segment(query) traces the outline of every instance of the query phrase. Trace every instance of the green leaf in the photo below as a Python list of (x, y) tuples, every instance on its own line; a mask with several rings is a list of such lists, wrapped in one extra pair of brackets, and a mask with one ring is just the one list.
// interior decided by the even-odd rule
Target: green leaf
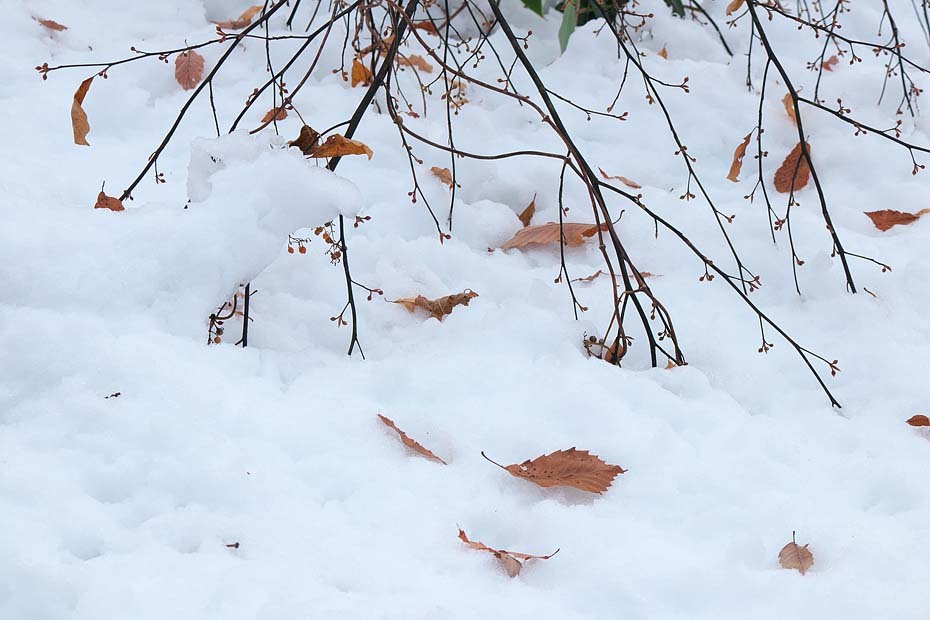
[(543, 15), (542, 0), (521, 0), (524, 6), (541, 16)]
[(674, 14), (680, 16), (684, 16), (685, 12), (682, 0), (665, 0), (666, 4), (672, 8)]
[(564, 52), (567, 47), (568, 41), (571, 35), (575, 29), (577, 24), (577, 7), (574, 0), (567, 0), (563, 7), (563, 16), (558, 35), (561, 51)]

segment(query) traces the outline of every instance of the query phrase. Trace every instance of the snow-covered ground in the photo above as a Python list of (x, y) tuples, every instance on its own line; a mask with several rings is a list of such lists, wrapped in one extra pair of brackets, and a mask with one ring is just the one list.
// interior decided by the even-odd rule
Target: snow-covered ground
[[(333, 176), (290, 149), (268, 149), (296, 136), (301, 122), (292, 114), (274, 131), (212, 139), (213, 117), (205, 100), (196, 103), (158, 164), (168, 183), (143, 182), (121, 214), (92, 208), (102, 182), (115, 195), (135, 177), (189, 95), (174, 81), (173, 66), (151, 59), (117, 67), (94, 81), (84, 105), (91, 123), (90, 148), (73, 145), (69, 113), (74, 90), (94, 69), (53, 72), (43, 83), (34, 66), (103, 61), (212, 38), (212, 20), (235, 18), (247, 5), (233, 0), (7, 0), (2, 23), (0, 210), (0, 614), (2, 620), (193, 619), (434, 619), (517, 618), (601, 619), (922, 618), (930, 608), (930, 437), (904, 420), (930, 408), (929, 220), (878, 232), (862, 212), (886, 208), (912, 212), (928, 207), (928, 172), (913, 176), (906, 151), (810, 110), (803, 116), (837, 229), (850, 250), (891, 264), (890, 274), (865, 261), (851, 264), (858, 284), (875, 294), (848, 295), (811, 187), (803, 190), (793, 216), (802, 294), (795, 294), (785, 233), (772, 245), (764, 206), (744, 200), (753, 183), (753, 144), (739, 185), (725, 180), (735, 146), (756, 123), (756, 95), (746, 90), (747, 19), (723, 33), (737, 54), (730, 60), (710, 27), (673, 18), (659, 0), (642, 3), (659, 15), (640, 42), (646, 66), (672, 82), (689, 75), (692, 92), (663, 91), (699, 173), (722, 211), (738, 215), (729, 228), (741, 253), (765, 285), (752, 298), (806, 347), (840, 363), (841, 373), (825, 380), (844, 407), (835, 410), (790, 347), (770, 333), (775, 349), (761, 355), (756, 319), (720, 279), (701, 283), (702, 263), (627, 203), (610, 200), (629, 250), (671, 313), (690, 366), (651, 370), (638, 340), (621, 370), (584, 354), (582, 335), (601, 333), (611, 310), (607, 278), (574, 284), (587, 313), (575, 322), (555, 248), (488, 252), (519, 230), (517, 215), (536, 194), (536, 223), (557, 220), (558, 162), (537, 159), (461, 160), (452, 238), (441, 244), (422, 200), (411, 205), (408, 163), (389, 118), (372, 109), (356, 133), (375, 156), (345, 158)], [(629, 120), (591, 119), (563, 105), (563, 118), (591, 163), (642, 183), (645, 203), (680, 227), (720, 265), (732, 264), (705, 202), (679, 200), (687, 177), (661, 116), (635, 84), (619, 100)], [(528, 52), (553, 90), (599, 110), (612, 100), (624, 68), (611, 38), (593, 23), (577, 30), (565, 55), (558, 55), (558, 13), (546, 20), (506, 0), (514, 28), (533, 31)], [(458, 148), (486, 153), (522, 148), (559, 149), (557, 141), (529, 110), (473, 88), (455, 123)], [(628, 469), (603, 496), (536, 487), (489, 464), (479, 451), (506, 465), (575, 445)], [(346, 303), (342, 267), (331, 265), (317, 237), (303, 254), (286, 252), (287, 233), (300, 235), (340, 213), (372, 216), (347, 236), (354, 279), (385, 293), (359, 305), (359, 334), (367, 359), (345, 356), (350, 331), (330, 320)], [(868, 58), (826, 74), (822, 93), (882, 127), (894, 124), (894, 100), (877, 107), (882, 65)], [(338, 65), (338, 46), (331, 46), (298, 102), (301, 113), (318, 130), (347, 119), (362, 94), (327, 69)], [(264, 45), (254, 40), (237, 51), (214, 85), (221, 125), (226, 128), (264, 72)], [(205, 346), (208, 314), (249, 278), (254, 291), (249, 347)], [(769, 175), (798, 140), (780, 101), (785, 88), (770, 76), (765, 137)], [(776, 20), (769, 31), (787, 66), (809, 94), (815, 76), (803, 67), (821, 43)], [(488, 545), (536, 554), (562, 551), (509, 580), (492, 558), (459, 542), (456, 525)], [(440, 323), (385, 300), (466, 290), (480, 295)], [(449, 191), (426, 171), (449, 160), (416, 144), (424, 189), (444, 226)], [(844, 35), (875, 40), (881, 2), (852, 0)], [(816, 558), (807, 575), (780, 568), (776, 557), (794, 529)], [(409, 454), (375, 418), (379, 411), (450, 463), (446, 467)], [(926, 66), (930, 57), (908, 1), (897, 1), (908, 53)], [(566, 251), (572, 278), (603, 268), (595, 243)], [(592, 221), (583, 186), (567, 183), (570, 221)], [(907, 140), (930, 144), (929, 120), (902, 117)], [(421, 132), (443, 142), (444, 116), (409, 120)], [(54, 19), (70, 29), (52, 34), (32, 18)], [(245, 126), (255, 127), (271, 99), (251, 111)], [(298, 43), (282, 42), (273, 52), (280, 63)], [(722, 25), (725, 1), (704, 2)], [(226, 45), (203, 48), (209, 69)], [(475, 74), (494, 79), (490, 59)], [(752, 77), (762, 78), (757, 47)]]

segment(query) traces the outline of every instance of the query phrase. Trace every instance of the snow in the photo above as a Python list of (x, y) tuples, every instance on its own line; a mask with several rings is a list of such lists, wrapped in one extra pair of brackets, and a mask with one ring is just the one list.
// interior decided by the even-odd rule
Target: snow
[[(158, 163), (166, 184), (144, 179), (121, 214), (91, 208), (103, 181), (112, 196), (135, 177), (189, 95), (173, 81), (173, 65), (150, 59), (115, 68), (87, 94), (90, 148), (72, 145), (69, 114), (73, 91), (90, 70), (59, 71), (43, 82), (32, 67), (123, 58), (131, 47), (165, 49), (212, 37), (211, 20), (237, 16), (246, 6), (220, 0), (147, 2), (12, 0), (4, 14), (0, 138), (8, 154), (0, 171), (0, 558), (0, 619), (465, 619), (491, 617), (582, 619), (919, 618), (930, 605), (929, 436), (903, 422), (928, 407), (930, 219), (879, 233), (862, 212), (884, 208), (913, 211), (926, 207), (927, 172), (912, 177), (907, 152), (811, 110), (803, 116), (836, 225), (848, 249), (894, 266), (889, 274), (861, 260), (851, 264), (858, 284), (876, 294), (848, 295), (812, 190), (803, 190), (793, 216), (802, 296), (795, 293), (785, 233), (772, 245), (764, 206), (744, 200), (754, 180), (752, 144), (738, 185), (725, 180), (733, 149), (756, 122), (756, 96), (745, 89), (747, 21), (722, 31), (738, 56), (730, 60), (710, 28), (671, 17), (661, 2), (644, 2), (658, 16), (638, 44), (647, 68), (674, 84), (688, 75), (691, 92), (660, 91), (720, 210), (738, 215), (727, 230), (764, 285), (752, 298), (806, 348), (838, 361), (843, 371), (825, 381), (844, 407), (833, 409), (789, 345), (767, 331), (776, 348), (758, 355), (758, 321), (720, 279), (701, 283), (702, 263), (629, 203), (609, 198), (627, 247), (674, 319), (689, 366), (651, 370), (640, 337), (621, 370), (585, 355), (581, 337), (602, 331), (611, 310), (607, 278), (574, 284), (587, 311), (575, 322), (555, 249), (493, 251), (521, 226), (516, 216), (536, 194), (536, 223), (557, 220), (558, 161), (527, 158), (456, 162), (459, 180), (451, 238), (442, 243), (422, 199), (411, 205), (409, 165), (388, 115), (369, 112), (355, 136), (373, 149), (374, 158), (344, 157), (334, 175), (285, 145), (301, 127), (295, 114), (253, 137), (247, 133), (273, 104), (269, 95), (251, 110), (241, 130), (216, 140), (209, 105), (197, 102)], [(635, 83), (617, 104), (629, 120), (593, 118), (561, 105), (564, 120), (590, 162), (642, 183), (644, 200), (727, 269), (733, 263), (704, 201), (680, 202), (686, 175), (662, 116)], [(612, 100), (624, 68), (611, 39), (592, 22), (576, 31), (564, 56), (558, 54), (558, 15), (543, 20), (510, 1), (504, 8), (517, 31), (534, 30), (527, 51), (552, 89), (599, 110)], [(471, 87), (455, 123), (457, 147), (480, 154), (526, 147), (561, 152), (562, 146), (532, 110)], [(506, 465), (574, 445), (628, 469), (603, 496), (532, 486), (482, 460), (480, 450)], [(360, 289), (358, 330), (366, 358), (346, 356), (349, 331), (330, 320), (345, 304), (345, 276), (310, 230), (339, 214), (372, 216), (347, 236), (354, 280), (385, 292), (368, 302)], [(869, 58), (825, 76), (823, 99), (838, 98), (875, 125), (893, 126), (895, 102), (877, 104), (882, 61)], [(321, 55), (321, 73), (303, 91), (298, 108), (317, 130), (346, 120), (362, 95), (328, 70), (340, 64), (336, 45)], [(264, 46), (255, 40), (238, 51), (214, 89), (224, 130), (258, 80), (266, 80)], [(249, 347), (206, 346), (207, 316), (249, 279), (254, 291)], [(798, 139), (780, 103), (785, 88), (770, 75), (765, 138), (769, 175)], [(769, 33), (806, 93), (814, 86), (804, 65), (821, 43), (776, 20)], [(456, 525), (487, 545), (535, 554), (560, 553), (509, 580), (490, 556), (467, 549), (456, 537)], [(468, 288), (481, 295), (440, 322), (385, 301), (422, 294), (434, 298)], [(445, 232), (449, 191), (427, 171), (450, 158), (415, 144), (418, 178)], [(776, 557), (794, 529), (816, 558), (807, 576), (779, 568)], [(410, 455), (375, 418), (379, 411), (451, 464), (446, 467)], [(852, 2), (843, 34), (874, 40), (879, 3)], [(908, 2), (897, 2), (908, 53), (925, 65), (930, 57)], [(604, 267), (595, 243), (565, 251), (572, 278)], [(571, 221), (592, 221), (582, 184), (569, 180), (564, 191)], [(445, 140), (443, 114), (408, 121), (430, 139)], [(930, 144), (928, 120), (901, 117), (907, 140)], [(286, 253), (287, 234), (313, 237), (306, 255)], [(70, 29), (50, 35), (32, 16), (58, 20)], [(299, 43), (284, 41), (275, 53), (278, 67)], [(209, 69), (226, 46), (203, 48)], [(722, 25), (725, 2), (704, 2)], [(485, 61), (475, 73), (493, 82), (495, 66)]]

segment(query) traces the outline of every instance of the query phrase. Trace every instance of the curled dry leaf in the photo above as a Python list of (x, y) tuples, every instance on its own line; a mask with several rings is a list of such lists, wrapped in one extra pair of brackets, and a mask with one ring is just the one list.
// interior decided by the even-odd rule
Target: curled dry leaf
[[(502, 245), (500, 249), (522, 249), (530, 245), (541, 245), (560, 242), (560, 232), (564, 234), (565, 244), (569, 246), (577, 246), (583, 244), (586, 239), (591, 237), (597, 233), (599, 227), (595, 224), (571, 223), (565, 223), (561, 225), (557, 223), (550, 222), (542, 225), (527, 226), (520, 230), (509, 240)], [(606, 225), (602, 223), (600, 230), (606, 230)]]
[(433, 71), (433, 67), (422, 57), (417, 55), (409, 55), (403, 56), (397, 55), (397, 63), (404, 66), (409, 66), (429, 74)]
[(451, 189), (453, 189), (454, 183), (451, 171), (447, 168), (441, 168), (436, 166), (430, 167), (430, 172)]
[[(792, 150), (775, 173), (774, 182), (775, 189), (781, 193), (788, 193), (799, 190), (806, 186), (809, 180), (810, 174), (810, 168), (807, 158), (803, 156), (801, 143), (799, 142)], [(807, 146), (808, 155), (811, 151), (809, 143)]]
[(60, 32), (68, 29), (69, 28), (59, 23), (52, 20), (33, 17), (33, 19), (46, 29), (53, 31)]
[(832, 72), (834, 67), (839, 63), (837, 55), (832, 55), (822, 63), (822, 67), (824, 70)]
[(466, 545), (475, 550), (491, 553), (501, 564), (504, 569), (510, 577), (514, 577), (519, 574), (523, 566), (522, 562), (536, 559), (541, 560), (546, 560), (552, 557), (559, 552), (559, 549), (548, 555), (542, 556), (531, 555), (522, 553), (495, 549), (477, 541), (470, 541), (465, 533), (460, 527), (458, 536)]
[(356, 57), (353, 61), (351, 71), (351, 85), (353, 88), (359, 85), (368, 87), (372, 80), (372, 71), (367, 67)]
[(801, 546), (797, 545), (795, 538), (795, 532), (792, 532), (792, 541), (786, 544), (779, 553), (778, 559), (781, 566), (786, 569), (797, 569), (803, 576), (810, 568), (814, 562), (814, 558), (812, 553), (808, 548), (808, 544)]
[(97, 200), (94, 206), (95, 209), (108, 209), (112, 211), (121, 211), (125, 210), (122, 203), (119, 199), (107, 195), (101, 190), (98, 195)]
[(728, 16), (740, 9), (743, 5), (745, 0), (731, 0), (726, 8), (726, 15)]
[(742, 141), (736, 148), (733, 155), (733, 158), (727, 179), (733, 182), (738, 182), (743, 159), (753, 133), (751, 130), (750, 134), (747, 134)]
[(787, 115), (792, 121), (797, 126), (797, 117), (793, 99), (790, 92), (787, 92), (781, 101), (783, 105)]
[(269, 109), (263, 117), (261, 123), (268, 123), (274, 121), (279, 121), (285, 119), (287, 116), (287, 110), (283, 106), (275, 108)]
[(93, 76), (84, 80), (80, 85), (74, 94), (71, 111), (71, 117), (73, 132), (73, 139), (75, 144), (89, 146), (86, 137), (90, 129), (89, 122), (86, 114), (82, 107), (83, 102), (94, 78)]
[(445, 316), (451, 313), (455, 306), (462, 305), (467, 306), (472, 299), (479, 295), (470, 289), (466, 289), (462, 293), (444, 296), (435, 300), (431, 300), (421, 295), (414, 298), (404, 298), (392, 301), (403, 306), (412, 314), (418, 308), (427, 311), (434, 318), (441, 321)]
[(519, 220), (520, 220), (524, 227), (528, 227), (535, 212), (536, 207), (535, 205), (536, 193), (533, 198), (529, 204), (518, 216)]
[(398, 428), (392, 420), (381, 414), (376, 415), (384, 425), (396, 432), (403, 444), (418, 454), (426, 458), (440, 463), (445, 465), (447, 464), (444, 460), (437, 456), (431, 451), (418, 442), (409, 437), (405, 432)]
[(214, 22), (213, 23), (223, 29), (230, 30), (237, 30), (245, 28), (250, 25), (253, 19), (262, 9), (262, 5), (253, 5), (246, 9), (238, 18), (234, 20)]
[(411, 26), (415, 29), (424, 31), (434, 35), (439, 35), (438, 31), (432, 21), (426, 20), (422, 20), (424, 21), (413, 22)]
[(507, 471), (512, 475), (532, 482), (543, 487), (566, 486), (593, 493), (601, 494), (609, 488), (617, 475), (627, 472), (622, 467), (609, 464), (587, 451), (579, 451), (573, 447), (568, 450), (561, 450), (516, 464), (502, 466), (492, 461), (482, 452), (483, 457)]
[(870, 212), (864, 212), (872, 221), (876, 228), (882, 231), (886, 231), (897, 225), (907, 225), (916, 221), (925, 214), (930, 213), (930, 208), (926, 208), (914, 213), (910, 213), (887, 209)]
[(640, 189), (643, 187), (641, 185), (623, 176), (614, 176), (608, 175), (602, 168), (598, 168), (599, 172), (604, 178), (609, 180), (613, 179), (618, 180), (625, 185), (633, 189)]
[(178, 55), (175, 62), (175, 76), (177, 81), (184, 90), (191, 90), (197, 87), (203, 77), (205, 62), (204, 57), (199, 54), (195, 51), (189, 50)]
[(930, 418), (923, 414), (916, 414), (907, 420), (907, 424), (917, 427), (925, 427), (930, 426)]
[(325, 158), (340, 157), (350, 155), (366, 155), (370, 161), (374, 153), (368, 146), (358, 141), (346, 138), (339, 134), (329, 136), (323, 143), (313, 148), (309, 154), (309, 157), (318, 158)]
[(287, 143), (290, 146), (299, 148), (304, 155), (310, 156), (318, 146), (320, 134), (307, 125), (302, 125), (298, 138)]
[(668, 55), (666, 46), (662, 46), (664, 47), (656, 54), (660, 57), (667, 60), (668, 59)]

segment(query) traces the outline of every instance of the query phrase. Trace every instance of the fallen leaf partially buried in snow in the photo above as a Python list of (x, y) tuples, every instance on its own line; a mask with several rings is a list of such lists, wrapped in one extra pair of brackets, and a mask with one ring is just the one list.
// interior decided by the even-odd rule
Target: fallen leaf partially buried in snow
[(253, 19), (262, 9), (262, 5), (255, 5), (246, 9), (236, 20), (212, 22), (221, 28), (228, 30), (237, 30), (245, 28), (250, 25)]
[(53, 31), (60, 32), (68, 29), (68, 27), (61, 24), (52, 20), (35, 17), (32, 18), (47, 29)]
[(90, 129), (89, 122), (86, 114), (82, 107), (83, 102), (95, 76), (86, 79), (80, 84), (73, 97), (71, 112), (71, 117), (73, 132), (73, 139), (75, 144), (89, 146), (86, 137)]
[(394, 300), (393, 302), (404, 306), (409, 312), (413, 313), (418, 308), (427, 311), (434, 318), (441, 321), (446, 315), (450, 314), (455, 306), (462, 305), (467, 306), (472, 299), (479, 294), (469, 289), (467, 289), (461, 293), (445, 296), (435, 300), (431, 300), (421, 295), (414, 298), (405, 298)]
[(605, 179), (612, 180), (618, 180), (625, 185), (633, 189), (641, 189), (642, 187), (640, 184), (627, 178), (623, 176), (618, 175), (614, 176), (608, 175), (602, 168), (598, 168), (599, 172)]
[(430, 167), (430, 172), (451, 189), (453, 189), (454, 183), (451, 171), (447, 168), (441, 168), (436, 166)]
[(374, 153), (369, 147), (361, 142), (347, 138), (339, 134), (329, 136), (322, 144), (319, 144), (308, 153), (309, 157), (316, 158), (325, 158), (340, 157), (350, 155), (366, 155), (370, 161)]
[(797, 116), (794, 105), (794, 101), (789, 91), (781, 100), (787, 115), (792, 121), (797, 126)]
[[(609, 464), (587, 451), (579, 451), (573, 447), (568, 450), (561, 450), (516, 464), (503, 466), (491, 461), (514, 476), (527, 480), (543, 487), (566, 486), (593, 493), (601, 494), (610, 487), (615, 477), (626, 472), (622, 467)], [(483, 451), (481, 455), (490, 461)]]
[[(802, 189), (807, 185), (810, 175), (810, 169), (807, 158), (803, 157), (801, 143), (799, 142), (792, 150), (775, 173), (774, 182), (775, 189), (781, 193), (788, 193)], [(810, 145), (807, 145), (807, 150), (810, 154)]]
[(930, 426), (930, 418), (923, 414), (916, 414), (910, 418), (906, 421), (909, 425), (917, 427), (926, 427)]
[[(561, 231), (559, 223), (550, 222), (542, 225), (527, 226), (520, 230), (509, 240), (502, 245), (500, 249), (522, 249), (529, 245), (541, 245), (560, 242), (560, 233), (564, 234), (566, 246), (575, 246), (583, 244), (586, 239), (591, 237), (597, 233), (599, 227), (595, 224), (571, 223), (565, 223), (561, 225)], [(606, 226), (602, 224), (600, 229), (605, 230)]]
[(397, 60), (398, 64), (415, 68), (426, 73), (430, 73), (433, 71), (433, 67), (422, 57), (417, 55), (411, 55), (403, 56), (397, 55)]
[(191, 90), (197, 87), (203, 77), (205, 62), (204, 57), (195, 51), (191, 50), (182, 53), (178, 55), (175, 61), (175, 76), (177, 81), (184, 90)]
[(521, 562), (526, 562), (530, 560), (546, 560), (558, 553), (560, 548), (548, 555), (542, 556), (532, 555), (504, 550), (495, 549), (477, 541), (470, 541), (465, 533), (460, 527), (458, 536), (466, 545), (475, 550), (491, 553), (501, 564), (504, 569), (510, 577), (514, 577), (519, 574), (523, 566)]
[(108, 196), (101, 190), (98, 195), (97, 200), (94, 206), (95, 209), (108, 209), (112, 211), (123, 211), (125, 209), (120, 200), (114, 197)]
[(914, 213), (903, 212), (889, 209), (874, 211), (865, 213), (872, 221), (876, 228), (882, 231), (886, 231), (895, 226), (900, 225), (907, 225), (916, 221), (925, 214), (930, 213), (930, 208), (926, 208)]
[(808, 544), (801, 546), (797, 545), (794, 532), (792, 532), (792, 541), (786, 544), (779, 553), (779, 562), (782, 568), (798, 570), (803, 576), (810, 568), (814, 562), (814, 558), (812, 553), (808, 548)]
[(519, 220), (520, 220), (524, 227), (528, 227), (534, 214), (535, 214), (535, 202), (536, 197), (535, 193), (533, 198), (529, 204), (518, 216)]
[(750, 132), (735, 149), (730, 169), (728, 174), (727, 179), (733, 182), (739, 182), (739, 175), (741, 171), (742, 163), (744, 157), (751, 138), (754, 132)]
[(409, 437), (405, 432), (398, 428), (392, 420), (381, 414), (376, 415), (384, 425), (396, 432), (403, 444), (418, 454), (436, 462), (446, 465), (446, 461), (437, 456), (431, 451), (418, 442)]
[(364, 86), (368, 86), (371, 82), (373, 76), (369, 68), (364, 65), (358, 58), (353, 60), (351, 71), (351, 86), (355, 87), (359, 85)]
[(838, 64), (838, 58), (836, 55), (832, 55), (822, 63), (822, 67), (824, 70), (832, 72), (834, 66)]

